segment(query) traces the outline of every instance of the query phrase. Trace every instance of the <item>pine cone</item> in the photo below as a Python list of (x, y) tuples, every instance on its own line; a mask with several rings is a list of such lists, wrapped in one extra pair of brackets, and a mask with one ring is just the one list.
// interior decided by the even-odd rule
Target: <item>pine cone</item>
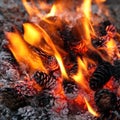
[(6, 106), (12, 110), (16, 110), (20, 107), (26, 106), (27, 104), (27, 100), (21, 96), (17, 94), (16, 90), (13, 88), (6, 88), (0, 91), (0, 96), (2, 96), (2, 103)]
[(110, 112), (106, 113), (104, 115), (104, 113), (96, 120), (120, 120), (119, 114), (118, 116), (115, 112)]
[(114, 67), (113, 71), (114, 69), (113, 74), (116, 80), (119, 80), (120, 78), (120, 60), (116, 60), (115, 62), (114, 60)]
[(100, 90), (95, 93), (95, 97), (94, 98), (99, 111), (99, 112), (103, 113), (106, 112), (104, 113), (111, 111), (109, 110), (114, 110), (116, 106), (117, 102), (117, 98), (115, 94), (112, 92), (106, 89), (101, 89), (103, 90)]
[(110, 63), (106, 62), (103, 63), (99, 65), (98, 66), (94, 72), (90, 79), (90, 88), (93, 90), (97, 90), (103, 87), (109, 80), (112, 75), (112, 65)]
[(66, 80), (66, 78), (63, 82), (63, 85), (64, 91), (67, 96), (67, 97), (71, 98), (75, 98), (78, 94), (78, 89), (79, 91), (77, 84), (76, 85), (75, 81), (71, 80)]
[(45, 90), (41, 91), (36, 97), (35, 95), (36, 106), (44, 107), (49, 108), (51, 108), (54, 104), (54, 97), (48, 90)]
[(45, 73), (37, 71), (34, 75), (33, 78), (33, 80), (34, 78), (36, 82), (42, 87), (46, 89), (51, 89), (55, 87), (56, 83), (56, 79), (53, 75), (49, 75)]

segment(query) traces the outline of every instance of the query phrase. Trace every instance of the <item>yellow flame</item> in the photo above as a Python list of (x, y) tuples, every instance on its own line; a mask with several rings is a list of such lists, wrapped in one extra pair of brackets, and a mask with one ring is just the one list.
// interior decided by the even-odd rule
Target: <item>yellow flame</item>
[[(50, 37), (47, 33), (43, 28), (36, 24), (33, 25), (32, 23), (26, 23), (22, 26), (24, 26), (25, 33), (24, 36), (25, 40), (30, 44), (39, 48), (39, 47), (45, 52), (51, 55), (54, 55), (60, 67), (61, 72), (63, 77), (66, 78), (68, 78), (68, 76), (65, 68), (63, 62), (62, 58), (56, 47)], [(40, 38), (44, 37), (44, 40)], [(44, 46), (43, 44), (44, 42)], [(29, 31), (26, 31), (27, 30)]]
[(33, 70), (38, 70), (45, 71), (46, 73), (46, 69), (45, 69), (41, 59), (40, 58), (33, 50), (29, 48), (28, 44), (25, 42), (21, 36), (18, 31), (14, 31), (16, 32), (7, 32), (5, 33), (9, 41), (9, 45), (8, 46), (9, 48), (12, 52), (15, 57), (19, 63), (23, 63), (29, 67)]
[(46, 17), (53, 16), (55, 16), (56, 10), (56, 5), (53, 5), (51, 9), (50, 13), (47, 14)]
[(24, 31), (24, 36), (23, 36), (25, 41), (26, 41), (30, 44), (36, 46), (37, 44), (37, 47), (40, 42), (42, 38), (42, 37), (41, 33), (40, 33), (38, 28), (33, 24), (28, 23), (24, 23), (23, 25)]
[(81, 87), (82, 87), (87, 90), (89, 90), (88, 84), (86, 80), (85, 79), (84, 73), (85, 74), (87, 74), (87, 70), (88, 72), (87, 68), (87, 64), (84, 64), (86, 63), (84, 59), (84, 62), (78, 57), (77, 62), (78, 60), (78, 70), (77, 74), (72, 76), (72, 77), (77, 83), (81, 85)]
[(84, 3), (83, 1), (81, 8), (82, 6), (82, 11), (84, 16), (82, 20), (81, 21), (83, 25), (84, 37), (85, 41), (87, 45), (91, 43), (91, 39), (90, 32), (91, 34), (90, 27), (91, 27), (90, 24), (90, 17), (91, 13), (90, 15), (91, 11), (91, 2), (93, 1), (89, 0), (84, 0)]
[(35, 5), (33, 1), (34, 0), (30, 0), (29, 2), (26, 0), (22, 0), (22, 2), (26, 10), (30, 16), (31, 17), (36, 15), (37, 16), (41, 17), (42, 16), (38, 16), (40, 15), (40, 11), (38, 9)]
[(97, 117), (99, 117), (99, 114), (94, 110), (85, 97), (84, 98), (85, 102), (87, 106), (89, 112), (93, 115)]

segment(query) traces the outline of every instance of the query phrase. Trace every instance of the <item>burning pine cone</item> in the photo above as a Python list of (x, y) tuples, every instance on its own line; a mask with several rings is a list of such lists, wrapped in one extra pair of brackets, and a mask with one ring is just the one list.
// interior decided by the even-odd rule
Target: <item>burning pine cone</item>
[(78, 87), (76, 83), (74, 82), (76, 81), (70, 80), (66, 80), (66, 78), (63, 82), (63, 85), (64, 91), (67, 96), (67, 97), (72, 98), (76, 97), (78, 94)]
[(104, 89), (97, 91), (95, 94), (95, 98), (94, 98), (99, 111), (99, 112), (104, 113), (105, 112), (106, 113), (110, 111), (110, 110), (114, 110), (117, 104), (117, 99), (116, 95), (112, 92), (106, 89)]
[(45, 73), (37, 71), (34, 75), (33, 78), (39, 85), (46, 89), (50, 89), (54, 88), (54, 87), (56, 83), (56, 79), (53, 75), (49, 75)]
[(97, 90), (103, 87), (109, 80), (112, 75), (112, 65), (111, 64), (107, 62), (104, 62), (99, 65), (98, 66), (94, 72), (90, 79), (90, 88), (93, 90)]

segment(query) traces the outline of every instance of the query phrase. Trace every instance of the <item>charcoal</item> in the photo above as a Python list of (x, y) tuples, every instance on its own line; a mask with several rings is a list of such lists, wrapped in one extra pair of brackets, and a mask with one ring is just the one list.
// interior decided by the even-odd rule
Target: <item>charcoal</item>
[(112, 24), (111, 23), (109, 20), (107, 20), (105, 21), (100, 23), (99, 26), (99, 32), (100, 36), (103, 36), (107, 34), (106, 29), (107, 26)]
[(102, 88), (110, 79), (112, 75), (112, 68), (113, 68), (111, 64), (107, 62), (104, 62), (98, 65), (98, 66), (90, 78), (90, 80), (89, 84), (91, 89), (96, 91), (97, 90)]
[(94, 97), (97, 108), (98, 106), (98, 111), (101, 113), (109, 112), (110, 110), (114, 110), (116, 108), (117, 102), (117, 98), (115, 94), (107, 89), (102, 89), (98, 91), (97, 90)]
[(92, 45), (96, 48), (100, 47), (104, 45), (105, 40), (101, 38), (96, 38), (92, 39)]
[(76, 97), (78, 95), (78, 91), (79, 89), (76, 83), (74, 83), (76, 82), (72, 80), (68, 80), (64, 79), (63, 81), (63, 85), (64, 91), (67, 97), (72, 98)]
[(50, 90), (46, 90), (46, 89), (42, 91), (37, 95), (35, 96), (36, 106), (42, 107), (45, 108), (51, 108), (54, 104), (54, 96), (48, 91)]
[(49, 89), (55, 88), (54, 87), (56, 83), (56, 78), (52, 75), (49, 74), (49, 75), (43, 72), (41, 72), (37, 71), (34, 75), (33, 78), (38, 84), (44, 88)]
[(16, 90), (13, 88), (6, 88), (0, 91), (0, 95), (2, 98), (2, 103), (10, 109), (12, 110), (16, 110), (20, 107), (25, 106), (28, 104), (27, 99), (24, 98), (17, 94)]
[(89, 49), (87, 52), (87, 54), (88, 58), (89, 58), (98, 63), (99, 64), (103, 63), (103, 60), (101, 56), (95, 51)]
[(101, 114), (101, 116), (96, 120), (120, 120), (120, 115), (119, 117), (118, 113), (114, 112), (109, 112), (107, 113), (103, 114), (105, 113)]
[(120, 60), (115, 60), (117, 61), (114, 61), (113, 74), (113, 75), (115, 78), (115, 79), (119, 81), (120, 77)]

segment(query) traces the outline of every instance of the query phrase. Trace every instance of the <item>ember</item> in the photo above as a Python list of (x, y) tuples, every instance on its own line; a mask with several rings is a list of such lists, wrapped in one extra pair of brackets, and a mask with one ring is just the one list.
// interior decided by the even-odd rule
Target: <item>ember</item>
[[(33, 120), (38, 119), (43, 120), (68, 119), (70, 115), (79, 116), (79, 119), (101, 120), (113, 119), (117, 120), (120, 119), (120, 92), (119, 88), (120, 80), (120, 52), (119, 48), (120, 40), (120, 36), (110, 17), (110, 14), (106, 6), (102, 3), (107, 1), (105, 0), (78, 0), (74, 1), (70, 0), (46, 0), (44, 1), (40, 0), (36, 1), (30, 0), (22, 0), (23, 5), (29, 16), (29, 22), (22, 23), (23, 30), (14, 25), (12, 32), (5, 31), (6, 41), (1, 45), (4, 50), (0, 54), (3, 56), (0, 58), (2, 66), (0, 68), (0, 73), (2, 77), (1, 81), (10, 78), (7, 80), (7, 87), (2, 86), (0, 90), (0, 104), (4, 104), (0, 108), (5, 107), (11, 111), (11, 117), (8, 119), (21, 119), (26, 120), (28, 119)], [(92, 9), (94, 5), (98, 8), (96, 14)], [(10, 59), (5, 56), (4, 52), (7, 53), (12, 58)], [(96, 16), (102, 20), (94, 21)]]

